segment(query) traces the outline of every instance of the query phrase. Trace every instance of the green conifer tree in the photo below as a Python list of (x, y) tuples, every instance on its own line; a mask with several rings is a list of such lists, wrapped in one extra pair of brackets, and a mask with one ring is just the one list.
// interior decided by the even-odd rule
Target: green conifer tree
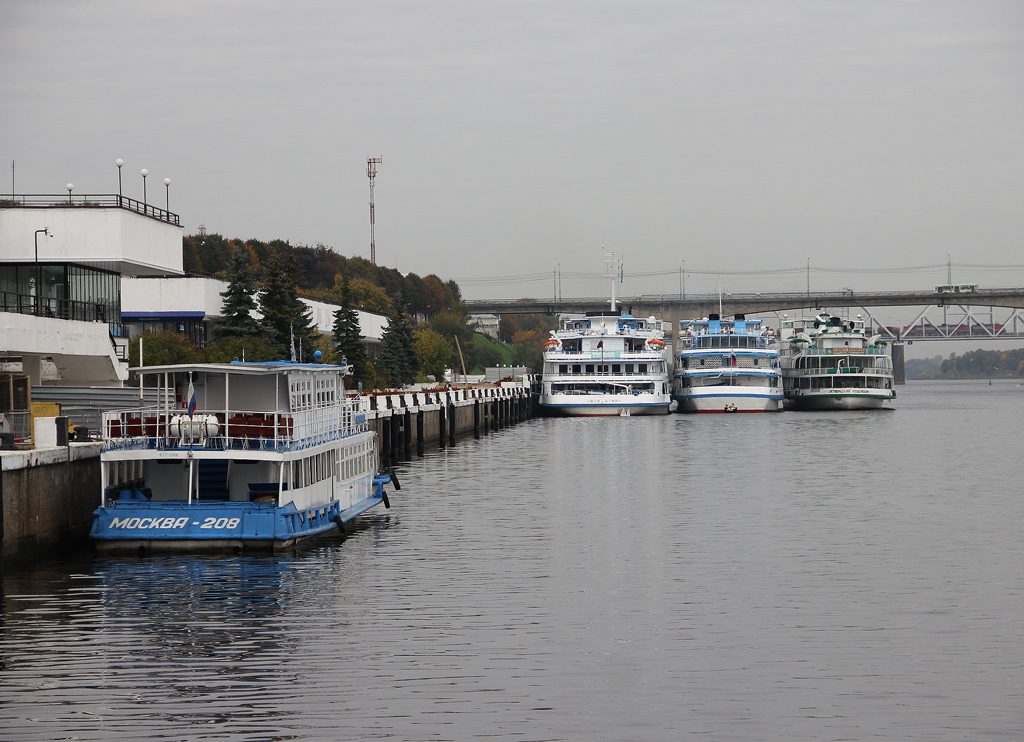
[(385, 376), (388, 386), (393, 387), (414, 381), (419, 370), (420, 362), (415, 350), (412, 332), (403, 309), (398, 309), (389, 319), (389, 323), (382, 336), (378, 366)]
[(279, 351), (282, 358), (291, 358), (293, 339), (297, 358), (306, 361), (311, 360), (317, 334), (313, 325), (308, 307), (299, 299), (296, 276), (298, 266), (290, 247), (282, 246), (272, 252), (266, 264), (263, 288), (259, 295), (260, 307), (263, 314), (262, 328), (268, 339)]
[(232, 254), (228, 277), (228, 287), (219, 295), (223, 298), (222, 317), (214, 324), (214, 336), (216, 340), (227, 337), (237, 338), (258, 336), (261, 331), (259, 323), (251, 314), (257, 307), (255, 296), (257, 291), (248, 251), (242, 247), (236, 247)]
[(340, 306), (334, 315), (333, 334), (338, 354), (343, 357), (353, 368), (352, 380), (356, 383), (365, 383), (367, 379), (367, 354), (362, 338), (357, 312), (352, 305), (351, 286), (347, 276), (342, 276), (339, 293)]

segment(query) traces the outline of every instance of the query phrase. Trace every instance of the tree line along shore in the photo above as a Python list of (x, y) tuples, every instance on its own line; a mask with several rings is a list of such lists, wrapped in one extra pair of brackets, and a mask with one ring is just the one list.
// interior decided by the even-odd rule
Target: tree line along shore
[[(343, 358), (353, 366), (354, 381), (365, 389), (392, 388), (418, 381), (443, 381), (445, 368), (478, 375), (487, 367), (505, 365), (524, 366), (538, 373), (542, 363), (543, 344), (556, 320), (541, 314), (501, 318), (497, 340), (474, 330), (458, 284), (432, 274), (424, 276), (375, 265), (361, 257), (346, 257), (323, 245), (294, 246), (282, 240), (227, 239), (217, 233), (183, 237), (183, 267), (187, 274), (225, 279), (223, 316), (213, 324), (210, 342), (202, 348), (184, 335), (163, 331), (143, 335), (145, 365), (197, 362), (227, 362), (240, 357), (251, 361), (278, 360), (294, 355), (309, 361), (320, 350), (323, 362), (336, 363)], [(361, 339), (356, 309), (389, 317), (376, 357), (370, 358)], [(338, 305), (330, 337), (319, 333), (302, 298)], [(139, 365), (139, 343), (131, 343), (130, 365)]]

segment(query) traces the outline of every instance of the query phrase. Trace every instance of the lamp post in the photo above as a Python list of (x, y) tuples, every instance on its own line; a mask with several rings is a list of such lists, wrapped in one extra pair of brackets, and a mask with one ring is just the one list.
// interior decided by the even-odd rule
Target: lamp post
[(163, 182), (165, 186), (165, 198), (166, 196), (165, 205), (165, 209), (169, 214), (169, 186), (171, 183), (171, 178), (165, 178)]
[(144, 168), (140, 172), (143, 179), (144, 189), (144, 211), (148, 212), (148, 203), (146, 189), (146, 179), (148, 175), (148, 170)]
[(122, 190), (121, 169), (124, 163), (122, 159), (119, 158), (115, 160), (115, 164), (118, 169), (118, 182), (119, 186), (118, 193), (118, 206), (121, 207), (122, 205)]
[(69, 183), (65, 186), (68, 192), (69, 198), (69, 206), (72, 202), (72, 192), (74, 187), (73, 184)]
[(35, 243), (35, 260), (36, 284), (35, 289), (36, 297), (36, 315), (39, 316), (41, 312), (41, 268), (38, 256), (38, 236), (41, 232), (51, 237), (47, 226), (42, 229), (35, 231), (34, 239)]

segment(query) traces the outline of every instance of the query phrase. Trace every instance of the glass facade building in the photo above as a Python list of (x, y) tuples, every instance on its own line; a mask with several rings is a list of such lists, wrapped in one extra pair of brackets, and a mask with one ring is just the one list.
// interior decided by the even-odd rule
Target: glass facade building
[(110, 325), (112, 334), (122, 336), (120, 276), (117, 272), (74, 264), (48, 264), (0, 263), (0, 311), (92, 322), (104, 322)]

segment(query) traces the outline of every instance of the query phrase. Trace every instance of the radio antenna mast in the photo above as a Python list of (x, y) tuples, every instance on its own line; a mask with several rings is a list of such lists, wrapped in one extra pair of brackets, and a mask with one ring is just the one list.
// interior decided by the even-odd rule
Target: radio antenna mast
[(367, 158), (367, 173), (369, 180), (370, 238), (370, 252), (371, 264), (376, 265), (375, 250), (375, 234), (374, 236), (375, 224), (374, 187), (377, 170), (376, 166), (382, 162), (382, 158)]

